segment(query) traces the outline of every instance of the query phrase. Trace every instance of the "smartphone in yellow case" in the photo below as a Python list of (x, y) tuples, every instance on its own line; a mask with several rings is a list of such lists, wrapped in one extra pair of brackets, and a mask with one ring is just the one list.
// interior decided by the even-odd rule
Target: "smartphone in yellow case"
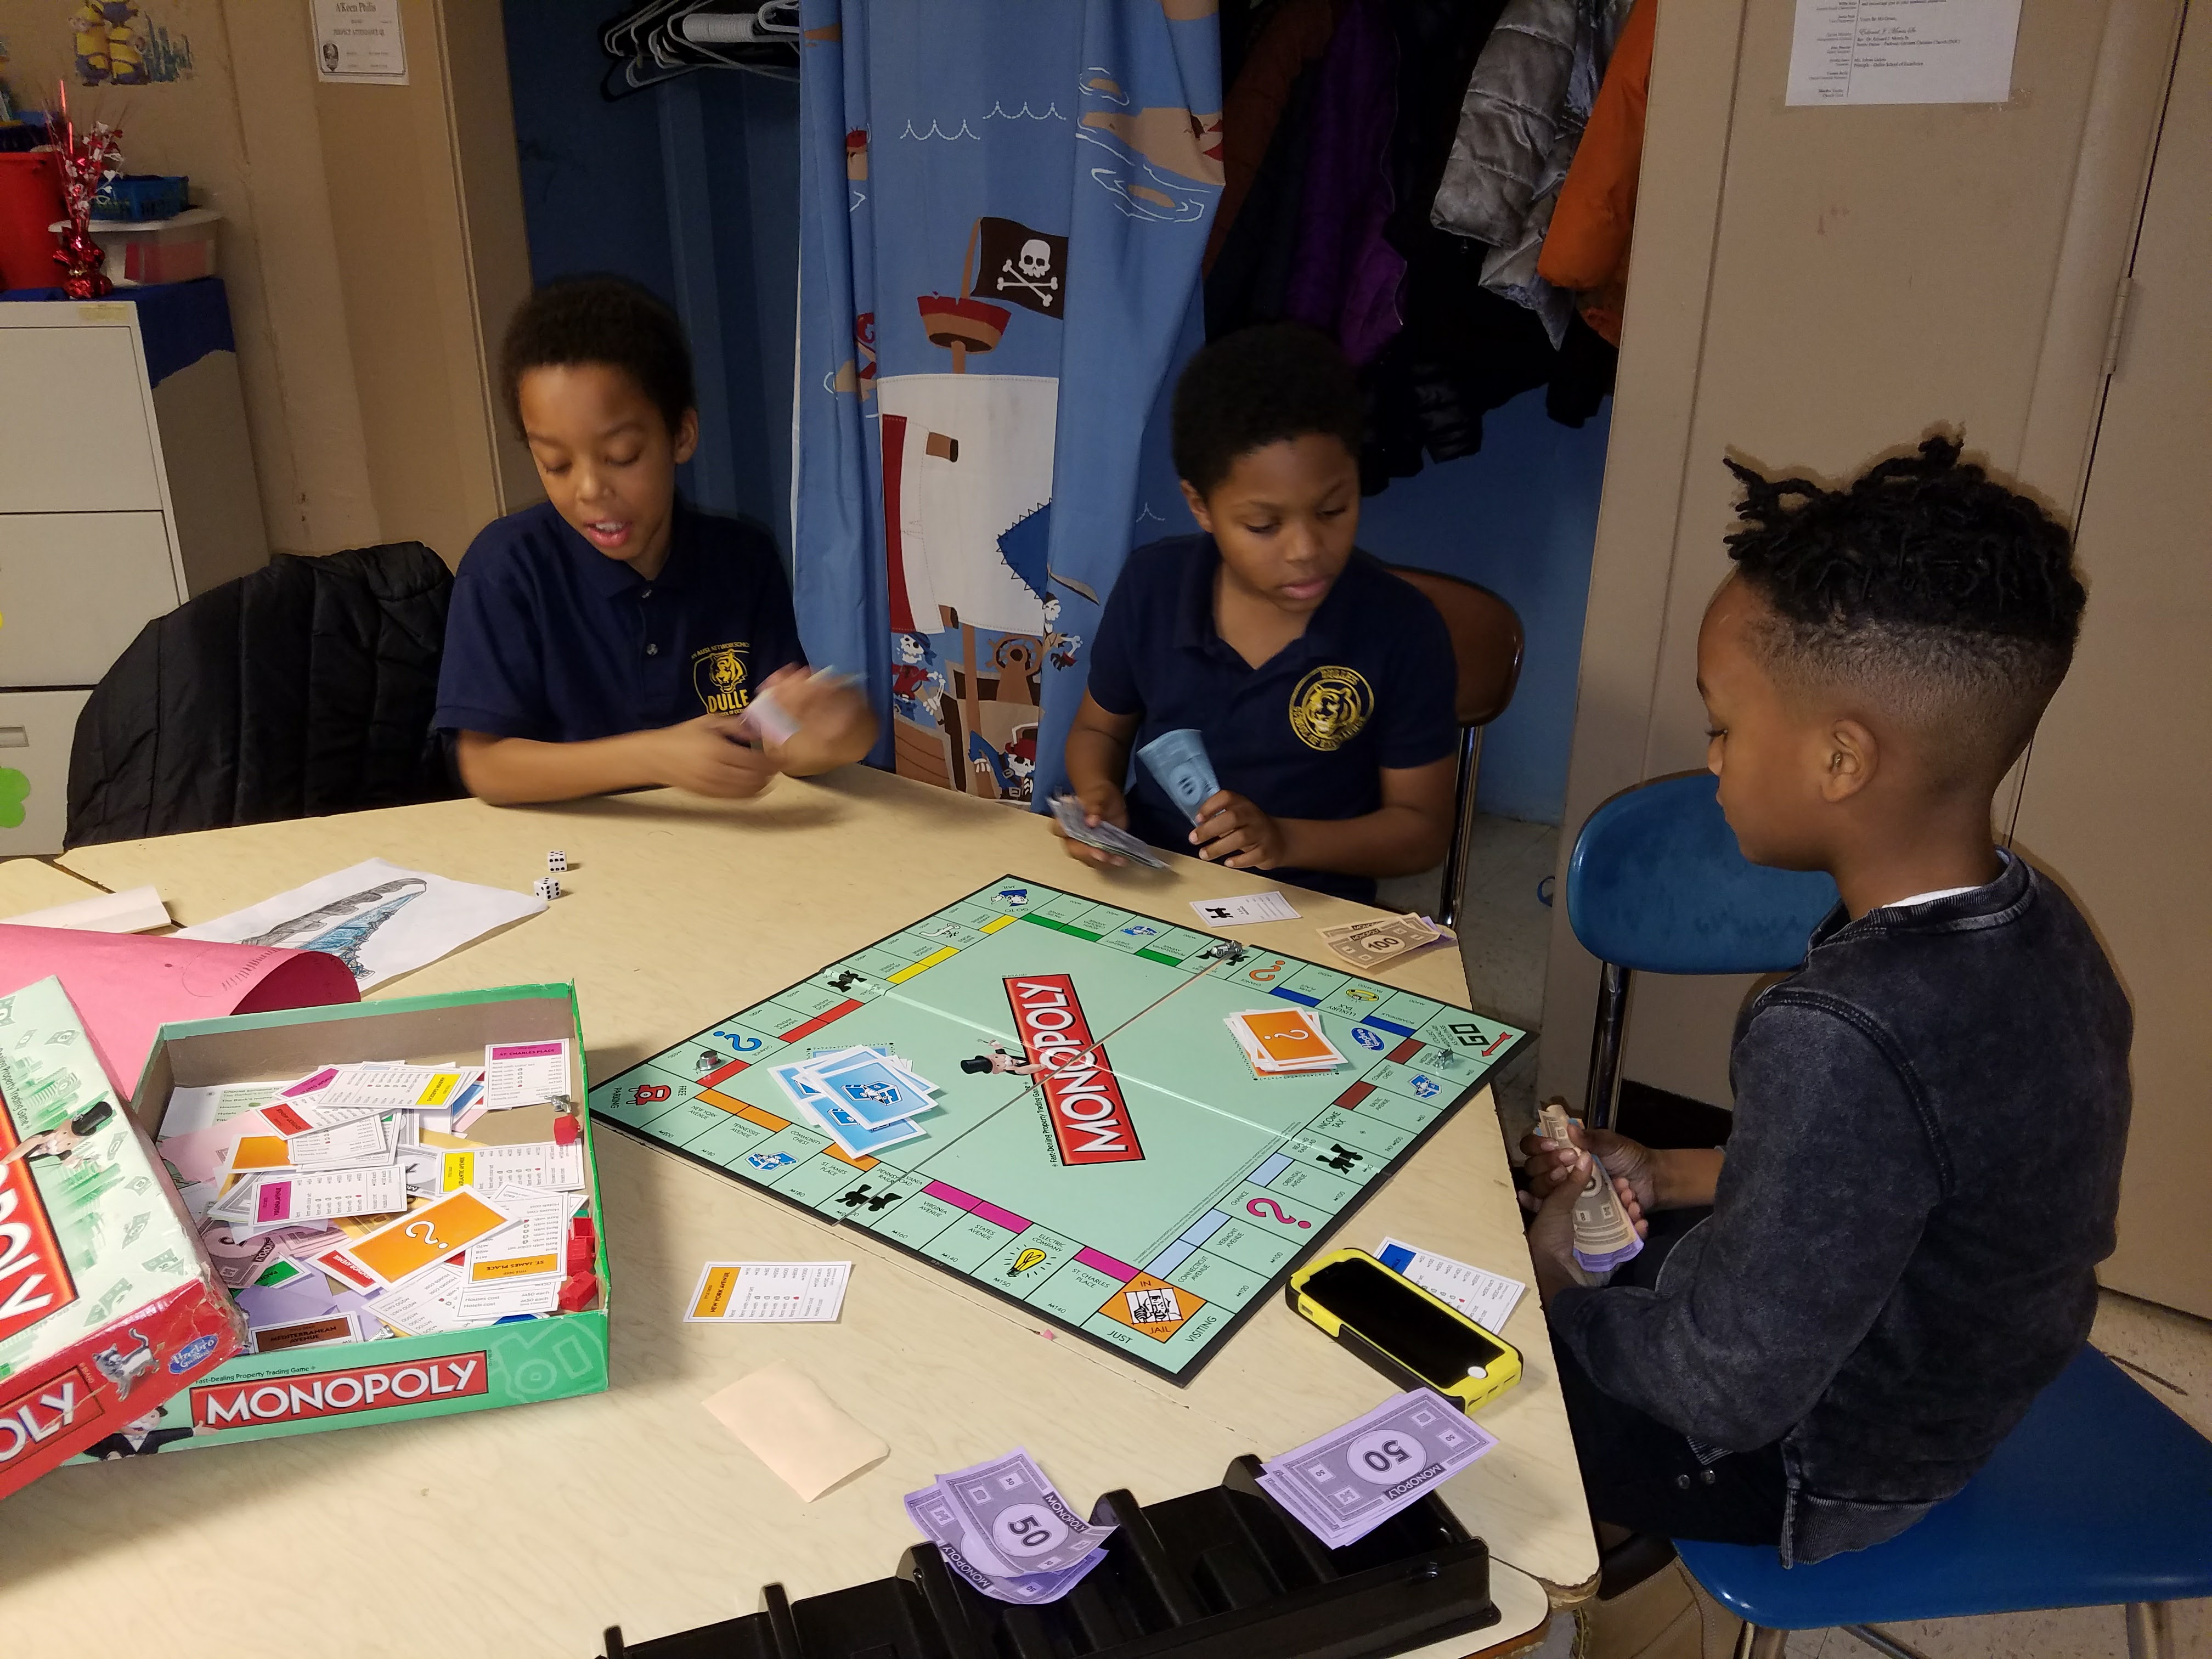
[(1431, 1388), (1472, 1410), (1507, 1389), (1521, 1376), (1522, 1360), (1516, 1350), (1446, 1303), (1361, 1249), (1340, 1249), (1316, 1258), (1292, 1275), (1285, 1292), (1293, 1310), (1402, 1388)]

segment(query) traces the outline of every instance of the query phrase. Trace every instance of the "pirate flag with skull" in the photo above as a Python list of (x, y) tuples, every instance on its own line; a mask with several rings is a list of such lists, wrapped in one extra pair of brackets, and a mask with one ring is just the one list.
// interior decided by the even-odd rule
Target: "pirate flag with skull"
[(978, 221), (976, 273), (970, 289), (970, 296), (1000, 304), (1018, 305), (1048, 317), (1065, 316), (1068, 238), (1038, 232), (1011, 219), (986, 216)]

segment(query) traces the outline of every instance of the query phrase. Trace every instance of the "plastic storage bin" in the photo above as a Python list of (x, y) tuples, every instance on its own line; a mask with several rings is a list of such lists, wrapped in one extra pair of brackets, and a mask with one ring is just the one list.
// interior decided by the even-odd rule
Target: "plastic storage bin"
[(0, 153), (0, 289), (44, 289), (59, 283), (62, 270), (54, 258), (59, 242), (49, 227), (64, 210), (53, 151), (37, 150), (21, 153)]
[(210, 209), (192, 209), (165, 220), (137, 223), (93, 220), (89, 233), (106, 253), (106, 273), (118, 287), (188, 281), (216, 274), (216, 239), (221, 214)]
[(190, 207), (187, 175), (123, 175), (107, 179), (94, 199), (93, 219), (101, 222), (142, 222), (170, 220), (186, 212)]

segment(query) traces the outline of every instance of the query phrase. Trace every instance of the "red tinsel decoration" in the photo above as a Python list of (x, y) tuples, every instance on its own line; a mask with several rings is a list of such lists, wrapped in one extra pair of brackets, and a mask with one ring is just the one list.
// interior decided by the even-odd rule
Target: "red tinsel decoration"
[(113, 284), (105, 272), (105, 254), (89, 234), (93, 202), (105, 181), (120, 170), (120, 129), (97, 121), (88, 131), (79, 128), (68, 116), (66, 83), (58, 83), (58, 109), (48, 116), (47, 133), (56, 152), (66, 222), (54, 259), (64, 268), (61, 287), (69, 299), (98, 299), (112, 292)]

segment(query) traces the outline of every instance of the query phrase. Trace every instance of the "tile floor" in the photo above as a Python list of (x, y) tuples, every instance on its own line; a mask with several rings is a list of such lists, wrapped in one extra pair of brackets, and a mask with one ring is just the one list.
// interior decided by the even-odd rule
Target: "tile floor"
[[(1559, 830), (1484, 815), (1478, 818), (1459, 927), (1472, 1006), (1534, 1029), (1538, 1023), (1552, 911), (1537, 898), (1538, 883), (1554, 871)], [(2091, 1340), (2199, 1431), (2212, 1437), (2212, 1322), (2108, 1291), (2103, 1293)], [(2127, 1659), (2121, 1610), (2106, 1607), (1893, 1626), (1891, 1634), (1934, 1659)], [(1534, 1048), (1497, 1085), (1503, 1130), (1512, 1145), (1534, 1118)], [(2212, 1659), (2212, 1601), (2191, 1601), (2175, 1607), (2175, 1653)], [(1807, 1632), (1790, 1638), (1790, 1659), (1858, 1659), (1875, 1651), (1841, 1632)], [(1435, 910), (1441, 872), (1381, 883), (1382, 904), (1426, 913)], [(1559, 1620), (1541, 1652), (1542, 1659), (1565, 1659), (1571, 1648), (1572, 1623)]]

